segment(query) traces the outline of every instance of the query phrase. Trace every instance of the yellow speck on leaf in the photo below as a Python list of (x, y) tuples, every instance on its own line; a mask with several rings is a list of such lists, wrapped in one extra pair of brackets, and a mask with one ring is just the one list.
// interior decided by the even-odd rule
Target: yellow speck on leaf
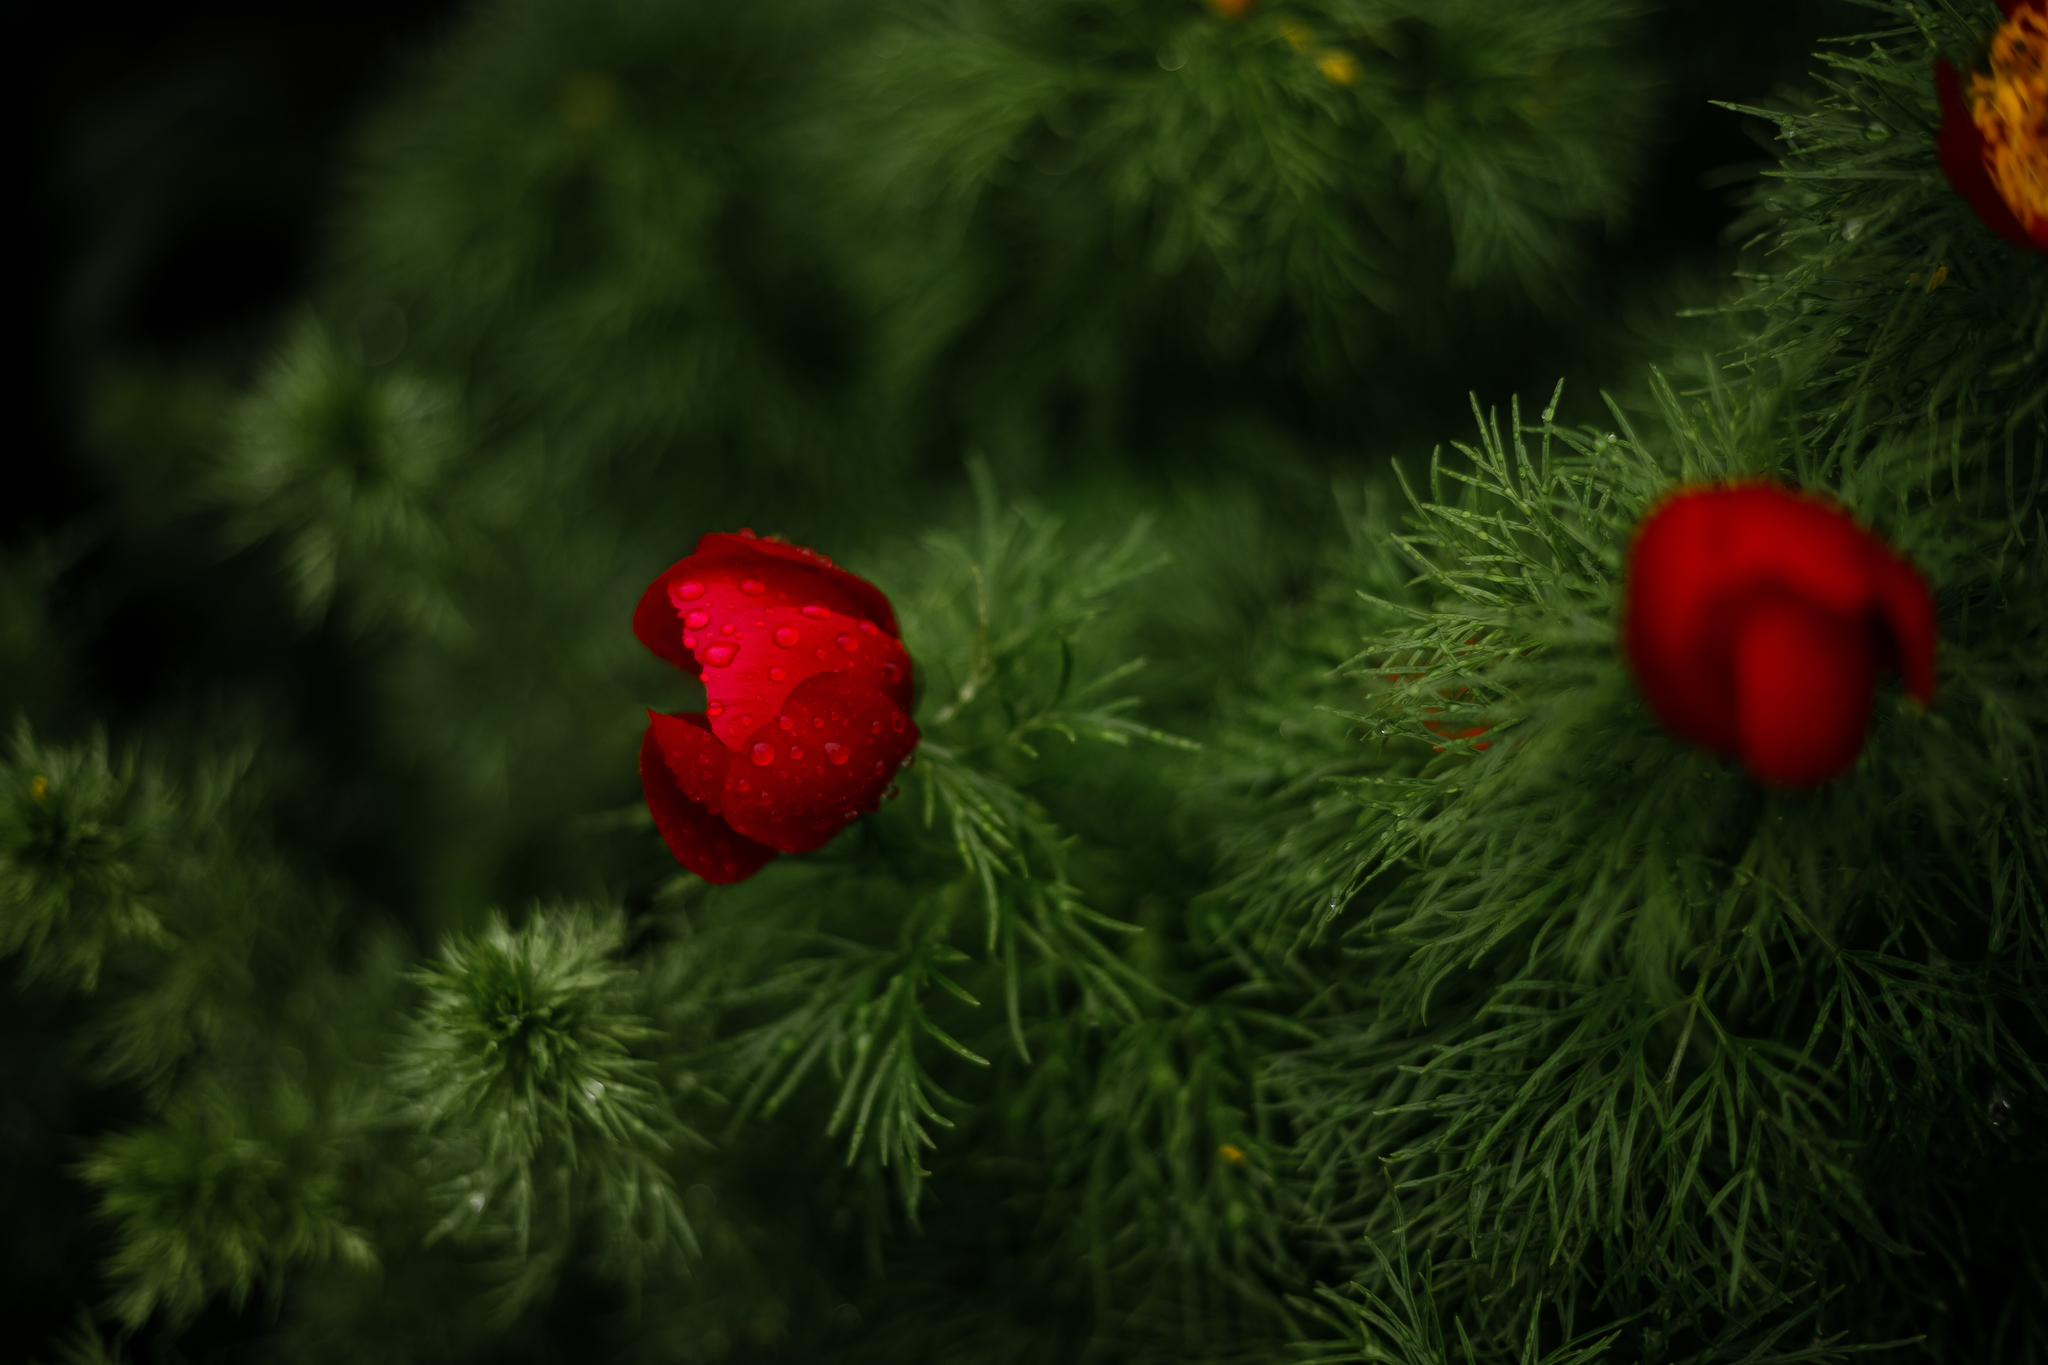
[(1280, 23), (1280, 31), (1284, 39), (1298, 52), (1305, 51), (1314, 42), (1314, 35), (1308, 27), (1295, 20), (1289, 19)]
[(1317, 59), (1318, 68), (1326, 78), (1340, 85), (1351, 85), (1357, 80), (1359, 72), (1358, 63), (1350, 54), (1339, 51), (1329, 51)]
[(1235, 1145), (1225, 1143), (1221, 1145), (1218, 1150), (1220, 1155), (1224, 1160), (1233, 1165), (1242, 1164), (1245, 1160), (1245, 1153)]
[(1932, 274), (1925, 287), (1925, 291), (1930, 294), (1940, 287), (1946, 280), (1950, 273), (1947, 265), (1940, 265)]
[(45, 800), (49, 786), (48, 779), (41, 775), (33, 776), (30, 786), (30, 794), (33, 801), (40, 804)]
[(570, 76), (563, 86), (559, 101), (559, 113), (564, 123), (573, 129), (586, 130), (597, 128), (610, 121), (616, 111), (619, 100), (618, 86), (610, 77), (600, 72), (580, 72)]
[(1992, 36), (1988, 72), (1972, 75), (1969, 92), (1973, 120), (1984, 141), (1984, 163), (1991, 180), (2022, 225), (2035, 234), (2048, 219), (2048, 13), (2029, 5), (2015, 9)]

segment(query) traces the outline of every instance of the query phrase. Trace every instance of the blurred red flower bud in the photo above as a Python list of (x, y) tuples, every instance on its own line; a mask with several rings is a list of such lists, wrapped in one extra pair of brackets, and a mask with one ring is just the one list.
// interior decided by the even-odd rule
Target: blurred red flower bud
[(1753, 777), (1771, 786), (1800, 787), (1824, 783), (1852, 765), (1863, 744), (1878, 668), (1898, 668), (1911, 695), (1925, 705), (1933, 699), (1936, 628), (1932, 597), (1916, 569), (1831, 502), (1764, 482), (1683, 487), (1655, 507), (1639, 526), (1629, 553), (1621, 625), (1623, 647), (1650, 708), (1672, 732), (1709, 750), (1739, 756)]
[(677, 860), (707, 881), (724, 884), (748, 878), (779, 852), (802, 853), (821, 847), (863, 811), (873, 811), (921, 735), (910, 715), (914, 676), (889, 601), (877, 588), (808, 549), (743, 533), (705, 535), (692, 553), (650, 584), (635, 610), (632, 627), (642, 643), (667, 661), (695, 671), (708, 692), (705, 712), (670, 716), (651, 712), (639, 759), (643, 786), (658, 829)]
[(1990, 229), (2019, 246), (2048, 253), (2048, 0), (2002, 0), (2005, 21), (1990, 35), (1981, 70), (1962, 71), (1938, 58), (1934, 70), (1942, 115), (1937, 154), (1947, 178)]

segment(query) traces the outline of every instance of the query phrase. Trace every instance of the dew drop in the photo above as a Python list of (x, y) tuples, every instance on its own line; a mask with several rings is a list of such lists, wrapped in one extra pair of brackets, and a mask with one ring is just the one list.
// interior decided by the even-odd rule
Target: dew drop
[(739, 724), (743, 727), (747, 727), (751, 726), (751, 715), (742, 714), (739, 718)]
[(671, 588), (672, 600), (681, 601), (693, 601), (704, 596), (705, 588), (701, 582), (687, 581), (676, 585)]
[(774, 667), (770, 669), (770, 675), (771, 681), (779, 682), (785, 680), (786, 676), (785, 670), (780, 667)]
[(707, 714), (712, 717), (722, 715), (725, 709), (723, 702), (718, 700), (710, 700), (707, 705)]
[(859, 628), (863, 633), (870, 634), (876, 634), (878, 629), (875, 623), (871, 620), (862, 619), (858, 624)]
[(685, 617), (685, 625), (692, 629), (701, 629), (709, 623), (710, 619), (709, 613), (700, 609), (689, 611)]
[(777, 628), (772, 637), (774, 641), (778, 646), (786, 648), (793, 647), (798, 642), (799, 632), (792, 626), (785, 625)]
[(887, 770), (887, 766), (885, 762), (879, 760), (874, 763), (874, 772), (876, 776), (882, 776), (886, 774)]
[(885, 661), (882, 666), (885, 677), (888, 682), (893, 683), (900, 681), (901, 675), (901, 670), (898, 664), (893, 661)]
[(811, 604), (801, 607), (802, 615), (815, 619), (821, 619), (829, 615), (828, 609), (822, 605)]
[(693, 650), (697, 647), (698, 640), (695, 635), (686, 633), (682, 638), (685, 649)]
[(751, 784), (746, 780), (742, 779), (735, 784), (738, 791), (743, 792), (750, 790)]
[(877, 720), (871, 723), (870, 730), (872, 734), (880, 734), (883, 728), (883, 721)]
[(722, 668), (730, 665), (738, 651), (738, 646), (730, 643), (718, 642), (707, 646), (704, 651), (703, 660), (708, 666)]
[(788, 731), (793, 729), (794, 723), (791, 717), (785, 714), (779, 718), (778, 723), (781, 729)]
[(847, 748), (843, 745), (835, 742), (827, 741), (824, 746), (825, 753), (829, 761), (834, 765), (844, 765), (848, 760), (849, 754)]
[(836, 642), (841, 649), (848, 652), (856, 651), (859, 647), (859, 641), (855, 636), (850, 634), (841, 634), (836, 637)]
[(900, 712), (891, 717), (891, 722), (892, 728), (895, 732), (900, 733), (904, 730), (905, 719)]
[(751, 596), (761, 596), (765, 591), (765, 584), (759, 580), (750, 578), (742, 581), (740, 590), (745, 594)]
[(775, 758), (774, 746), (764, 741), (754, 743), (750, 755), (751, 760), (756, 767), (765, 767), (772, 763)]
[(843, 811), (842, 815), (845, 820), (850, 821), (857, 819), (859, 814), (857, 810), (849, 808)]
[(822, 659), (826, 658), (826, 652), (824, 648), (821, 647), (816, 649), (815, 653), (817, 658)]
[(720, 630), (720, 635), (729, 636), (736, 634), (737, 629), (736, 625), (729, 621), (721, 625)]
[(792, 745), (790, 749), (790, 756), (793, 761), (800, 760), (803, 756), (804, 751), (800, 746)]
[(707, 670), (700, 670), (698, 680), (703, 683), (709, 683), (711, 675)]
[(825, 719), (822, 717), (815, 717), (813, 723), (815, 729), (822, 729), (825, 725)]
[(884, 792), (884, 800), (896, 800), (900, 794), (899, 786), (893, 781)]

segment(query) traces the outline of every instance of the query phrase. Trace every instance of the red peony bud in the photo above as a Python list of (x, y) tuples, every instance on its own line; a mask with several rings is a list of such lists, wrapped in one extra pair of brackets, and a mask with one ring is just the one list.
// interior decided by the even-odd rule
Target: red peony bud
[(2001, 0), (2006, 19), (1992, 34), (1985, 54), (1985, 70), (1965, 72), (1938, 58), (1934, 67), (1942, 114), (1937, 154), (1946, 176), (1989, 228), (2016, 245), (2048, 253), (2048, 0)]
[(1837, 506), (1767, 482), (1683, 487), (1651, 510), (1638, 529), (1629, 553), (1622, 617), (1622, 645), (1652, 711), (1677, 735), (1713, 751), (1738, 755), (1755, 779), (1774, 786), (1799, 787), (1823, 783), (1851, 766), (1863, 743), (1878, 668), (1900, 669), (1910, 693), (1924, 705), (1934, 692), (1935, 614), (1930, 592), (1914, 568)]
[(779, 852), (805, 852), (824, 845), (863, 810), (872, 811), (921, 736), (910, 718), (913, 673), (890, 603), (880, 591), (810, 550), (746, 533), (705, 535), (692, 554), (655, 580), (634, 610), (635, 636), (662, 658), (697, 672), (709, 694), (705, 713), (671, 716), (652, 713), (640, 755), (643, 786), (658, 828), (676, 859), (705, 880), (724, 885), (750, 876)]

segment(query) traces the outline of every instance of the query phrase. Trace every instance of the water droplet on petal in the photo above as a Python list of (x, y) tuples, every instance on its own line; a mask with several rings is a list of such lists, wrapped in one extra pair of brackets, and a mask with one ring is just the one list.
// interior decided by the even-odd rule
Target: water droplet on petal
[(750, 790), (750, 783), (743, 779), (736, 783), (737, 790), (744, 792)]
[(754, 743), (750, 755), (751, 760), (755, 766), (764, 767), (772, 763), (775, 758), (775, 750), (773, 746), (764, 741)]
[(704, 649), (703, 660), (708, 666), (722, 668), (730, 665), (738, 652), (738, 645), (718, 641), (708, 646)]
[(883, 728), (883, 721), (877, 720), (871, 723), (870, 731), (874, 734), (880, 734)]
[(841, 634), (836, 637), (836, 642), (841, 649), (848, 652), (856, 651), (859, 647), (859, 640), (853, 634)]
[(803, 606), (801, 610), (803, 615), (815, 619), (821, 619), (829, 615), (828, 609), (821, 605), (812, 604)]
[(828, 741), (824, 746), (825, 753), (829, 761), (835, 765), (844, 765), (848, 760), (849, 754), (847, 748), (842, 744)]
[(826, 658), (826, 652), (824, 648), (821, 647), (816, 649), (815, 653), (817, 658), (822, 660), (822, 659)]
[(792, 745), (790, 749), (790, 756), (793, 761), (800, 760), (803, 756), (804, 750), (799, 746)]
[(891, 722), (892, 728), (895, 732), (900, 733), (904, 730), (905, 719), (900, 712), (891, 717)]
[(751, 715), (742, 714), (739, 718), (739, 723), (742, 728), (751, 726)]
[(702, 597), (706, 589), (701, 582), (687, 581), (671, 586), (671, 596), (673, 601), (692, 601)]
[(751, 596), (759, 596), (765, 592), (765, 584), (759, 580), (750, 578), (742, 581), (740, 590), (745, 594)]
[(720, 635), (729, 636), (736, 634), (737, 629), (736, 625), (729, 621), (722, 624), (720, 628)]
[(770, 675), (771, 681), (779, 682), (785, 680), (786, 676), (785, 670), (780, 667), (774, 667), (770, 669)]
[(700, 670), (698, 680), (702, 683), (709, 683), (711, 675), (708, 670)]
[(813, 723), (815, 729), (822, 729), (825, 725), (825, 719), (822, 717), (815, 717)]
[(709, 623), (710, 619), (709, 613), (700, 609), (688, 611), (685, 617), (685, 625), (692, 629), (701, 629)]
[(871, 620), (862, 619), (858, 624), (859, 628), (863, 633), (870, 634), (876, 634), (878, 629), (875, 623)]
[(693, 650), (697, 647), (698, 640), (695, 635), (686, 633), (682, 637), (684, 647), (689, 650)]
[(715, 717), (723, 714), (725, 708), (723, 702), (718, 700), (710, 700), (707, 705), (707, 714), (712, 717)]
[(785, 714), (779, 718), (778, 724), (783, 730), (788, 731), (792, 729), (794, 724), (792, 718)]
[(886, 680), (891, 683), (899, 681), (901, 677), (901, 670), (899, 665), (893, 661), (885, 661), (882, 667)]
[(857, 819), (859, 814), (857, 810), (849, 808), (842, 812), (843, 818), (849, 821)]
[(887, 766), (885, 762), (879, 760), (874, 763), (874, 771), (875, 775), (880, 776), (885, 775), (887, 771)]
[(778, 646), (786, 648), (792, 647), (798, 642), (799, 632), (792, 626), (785, 625), (777, 628), (773, 635), (773, 640)]
[(884, 792), (884, 800), (894, 800), (901, 794), (898, 785), (892, 782)]

